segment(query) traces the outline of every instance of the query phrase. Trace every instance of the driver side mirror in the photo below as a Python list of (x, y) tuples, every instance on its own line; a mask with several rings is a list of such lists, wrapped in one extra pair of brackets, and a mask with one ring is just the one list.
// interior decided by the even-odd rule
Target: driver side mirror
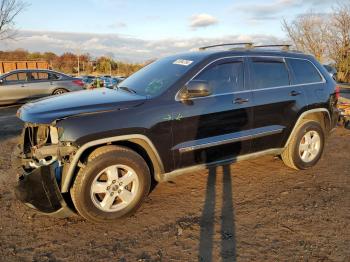
[(199, 80), (192, 80), (186, 84), (184, 89), (180, 96), (181, 100), (186, 100), (190, 98), (203, 97), (208, 96), (212, 94), (212, 92), (207, 81)]

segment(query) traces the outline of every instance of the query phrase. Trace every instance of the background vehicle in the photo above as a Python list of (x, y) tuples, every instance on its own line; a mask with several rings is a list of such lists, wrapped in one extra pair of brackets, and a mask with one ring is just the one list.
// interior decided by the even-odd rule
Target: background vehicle
[(32, 99), (36, 99), (41, 97), (60, 94), (73, 91), (84, 90), (84, 85), (83, 81), (77, 78), (74, 78), (61, 73), (49, 70), (35, 70), (29, 69), (27, 70), (16, 70), (0, 76), (0, 105), (12, 104), (17, 103), (22, 103)]
[(94, 81), (95, 77), (96, 76), (92, 76), (88, 75), (86, 76), (82, 76), (82, 79), (83, 81), (86, 85), (90, 84)]
[(326, 69), (332, 78), (336, 81), (337, 81), (337, 72), (336, 68), (330, 65), (323, 65)]
[[(339, 93), (335, 83), (326, 70), (314, 57), (293, 51), (261, 50), (261, 46), (225, 51), (205, 51), (180, 54), (160, 59), (127, 78), (114, 90), (102, 88), (87, 92), (48, 99), (25, 105), (18, 112), (19, 117), (26, 123), (17, 154), (22, 173), (17, 190), (19, 199), (44, 212), (63, 215), (69, 209), (64, 199), (71, 197), (78, 213), (89, 220), (97, 222), (110, 222), (135, 212), (149, 192), (152, 179), (161, 182), (178, 175), (218, 165), (227, 164), (264, 155), (279, 155), (287, 166), (297, 170), (312, 168), (322, 156), (326, 138), (336, 126), (339, 116), (337, 105)], [(32, 190), (34, 183), (36, 190)]]
[[(95, 77), (87, 79), (84, 81), (90, 88), (91, 89), (98, 87), (105, 87), (111, 89), (115, 88), (118, 84), (124, 80), (124, 78), (115, 77), (107, 76), (108, 77), (105, 76), (101, 77)], [(98, 78), (100, 83), (99, 86), (96, 82), (96, 81)]]

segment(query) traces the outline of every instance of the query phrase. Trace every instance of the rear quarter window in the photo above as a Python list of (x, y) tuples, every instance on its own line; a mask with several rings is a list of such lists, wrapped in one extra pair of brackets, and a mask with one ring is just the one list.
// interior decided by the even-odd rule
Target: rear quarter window
[(63, 77), (64, 76), (61, 76), (57, 74), (53, 73), (49, 73), (49, 79), (52, 80), (57, 80)]
[(307, 60), (297, 59), (287, 59), (288, 64), (293, 72), (293, 84), (305, 84), (318, 83), (323, 81), (323, 80), (319, 72), (316, 68), (311, 62)]

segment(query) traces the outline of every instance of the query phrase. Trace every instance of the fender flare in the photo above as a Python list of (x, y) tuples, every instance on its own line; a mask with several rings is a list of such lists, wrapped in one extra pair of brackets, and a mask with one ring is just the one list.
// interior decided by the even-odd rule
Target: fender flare
[(288, 138), (284, 146), (285, 149), (287, 147), (290, 141), (295, 134), (296, 131), (298, 126), (304, 118), (306, 116), (313, 113), (318, 113), (320, 112), (325, 113), (323, 112), (327, 113), (328, 118), (329, 122), (330, 125), (331, 123), (331, 119), (330, 112), (325, 108), (317, 108), (309, 110), (308, 110), (302, 113), (299, 117), (295, 124), (293, 129)]
[(95, 140), (87, 143), (81, 146), (77, 151), (68, 167), (68, 169), (64, 176), (62, 176), (61, 188), (61, 192), (68, 192), (73, 179), (75, 170), (82, 155), (86, 150), (92, 147), (120, 141), (128, 141), (137, 144), (143, 148), (148, 154), (151, 160), (155, 170), (155, 178), (159, 177), (160, 174), (164, 173), (164, 168), (163, 163), (153, 143), (146, 136), (138, 134), (134, 134), (132, 135), (126, 135), (106, 138)]

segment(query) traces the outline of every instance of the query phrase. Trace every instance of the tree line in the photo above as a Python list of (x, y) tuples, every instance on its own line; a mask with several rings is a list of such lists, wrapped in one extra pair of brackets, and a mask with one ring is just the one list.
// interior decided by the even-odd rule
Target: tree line
[(32, 52), (22, 49), (18, 49), (13, 51), (0, 51), (0, 60), (4, 61), (42, 60), (47, 61), (52, 69), (69, 74), (92, 74), (96, 75), (107, 74), (123, 76), (128, 76), (137, 71), (145, 65), (145, 63), (127, 63), (115, 60), (107, 56), (103, 56), (93, 59), (89, 53), (79, 55), (69, 52), (63, 53), (62, 55), (58, 55), (52, 52)]
[(334, 64), (338, 72), (338, 81), (350, 83), (350, 3), (345, 3), (338, 2), (333, 8), (332, 13), (321, 13), (309, 12), (298, 17), (293, 22), (288, 22), (284, 20), (282, 25), (284, 30), (297, 49), (304, 52), (313, 54), (321, 63), (329, 63)]

